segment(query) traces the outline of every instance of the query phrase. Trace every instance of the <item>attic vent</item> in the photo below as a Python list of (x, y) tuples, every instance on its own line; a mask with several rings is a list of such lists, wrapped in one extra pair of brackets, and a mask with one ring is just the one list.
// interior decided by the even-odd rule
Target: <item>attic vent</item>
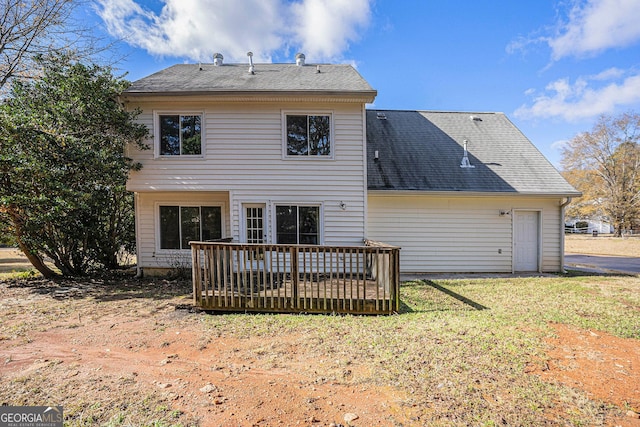
[(469, 117), (471, 121), (482, 121), (482, 118), (477, 116), (472, 115)]
[(305, 64), (305, 55), (302, 53), (298, 53), (295, 55), (296, 65), (299, 66), (304, 66)]
[(223, 55), (219, 53), (215, 53), (213, 56), (214, 65), (217, 66), (219, 66), (223, 64)]
[(468, 141), (465, 139), (463, 142), (464, 152), (462, 160), (460, 166), (462, 168), (475, 168), (475, 166), (471, 165), (469, 161), (468, 156), (467, 147)]
[(386, 114), (383, 112), (377, 112), (377, 119), (382, 120), (387, 120)]

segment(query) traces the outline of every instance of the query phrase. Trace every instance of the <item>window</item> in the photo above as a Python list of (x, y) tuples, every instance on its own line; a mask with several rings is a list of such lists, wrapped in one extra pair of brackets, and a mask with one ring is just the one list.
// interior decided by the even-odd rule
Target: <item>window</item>
[(201, 127), (202, 115), (196, 115), (160, 114), (158, 117), (159, 127), (159, 152), (161, 156), (190, 155), (202, 155), (201, 132)]
[(312, 206), (278, 205), (276, 208), (276, 238), (278, 244), (314, 244), (320, 244), (319, 227), (320, 210), (318, 206)]
[(331, 156), (331, 116), (327, 114), (323, 115), (302, 115), (286, 114), (286, 156)]
[(160, 249), (189, 249), (189, 241), (203, 241), (222, 238), (222, 218), (221, 207), (217, 206), (160, 206), (159, 210), (160, 226)]

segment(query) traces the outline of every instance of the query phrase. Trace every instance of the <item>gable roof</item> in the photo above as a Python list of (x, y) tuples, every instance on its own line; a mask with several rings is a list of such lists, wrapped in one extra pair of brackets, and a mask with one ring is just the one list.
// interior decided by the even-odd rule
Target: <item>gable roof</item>
[(325, 95), (339, 95), (350, 94), (370, 98), (372, 102), (377, 93), (351, 65), (336, 65), (330, 64), (298, 66), (294, 64), (254, 64), (254, 74), (249, 73), (249, 64), (226, 64), (222, 65), (204, 64), (179, 64), (167, 68), (134, 82), (124, 93), (131, 96), (140, 95), (187, 95), (236, 94), (257, 95), (267, 93), (314, 94)]
[[(501, 113), (437, 112), (429, 111), (395, 111), (367, 110), (367, 146), (368, 190), (381, 190), (443, 192), (502, 193), (553, 195), (571, 197), (580, 195), (506, 116)], [(464, 140), (468, 140), (468, 159), (473, 168), (461, 168), (464, 149)], [(375, 160), (376, 150), (379, 156)]]

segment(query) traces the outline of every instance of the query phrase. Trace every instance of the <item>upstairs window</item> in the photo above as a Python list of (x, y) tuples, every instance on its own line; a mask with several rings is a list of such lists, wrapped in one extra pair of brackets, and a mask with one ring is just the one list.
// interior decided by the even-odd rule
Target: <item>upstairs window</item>
[(202, 155), (201, 127), (202, 116), (198, 114), (181, 115), (179, 114), (158, 114), (159, 152), (160, 156), (195, 155)]
[(220, 206), (159, 206), (160, 234), (160, 249), (190, 249), (189, 241), (204, 241), (222, 238), (222, 210)]
[(312, 115), (292, 114), (286, 114), (286, 156), (330, 157), (332, 153), (331, 122), (331, 115), (327, 114)]
[(320, 237), (319, 233), (320, 227), (320, 208), (315, 206), (276, 205), (276, 236), (278, 244), (299, 244), (316, 245), (320, 243)]

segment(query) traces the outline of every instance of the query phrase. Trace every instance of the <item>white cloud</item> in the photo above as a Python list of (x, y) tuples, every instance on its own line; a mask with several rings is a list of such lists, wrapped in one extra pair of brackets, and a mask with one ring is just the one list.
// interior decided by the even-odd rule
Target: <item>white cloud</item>
[(580, 56), (594, 54), (611, 48), (626, 47), (640, 40), (640, 25), (638, 25), (638, 17), (640, 17), (640, 0), (588, 0), (575, 3), (569, 14), (568, 21), (560, 25), (558, 33), (555, 37), (549, 37), (547, 41), (552, 50), (552, 58), (556, 60), (569, 56)]
[(348, 47), (350, 42), (357, 40), (359, 30), (368, 24), (370, 17), (370, 0), (304, 0), (292, 3), (284, 0), (162, 0), (164, 4), (159, 14), (146, 9), (134, 0), (98, 0), (97, 13), (105, 23), (110, 34), (146, 51), (151, 54), (162, 56), (182, 56), (195, 60), (210, 61), (213, 52), (221, 52), (225, 57), (225, 61), (246, 61), (246, 51), (254, 51), (256, 61), (269, 61), (277, 51), (294, 49), (304, 52), (309, 60), (315, 60), (339, 57)]
[(306, 0), (299, 3), (293, 3), (291, 7), (294, 18), (294, 25), (292, 29), (295, 35), (295, 39), (300, 42), (303, 51), (308, 52), (311, 57), (332, 58), (337, 56), (347, 49), (349, 41), (358, 40), (358, 30), (366, 25), (370, 18), (369, 0)]
[(610, 80), (623, 77), (625, 73), (625, 71), (615, 67), (613, 67), (599, 73), (595, 75), (589, 76), (589, 80)]
[(623, 107), (640, 102), (640, 74), (629, 75), (625, 77), (620, 70), (612, 68), (596, 75), (577, 78), (573, 83), (566, 79), (560, 79), (550, 83), (542, 94), (527, 92), (534, 98), (531, 106), (522, 106), (515, 111), (514, 116), (522, 118), (561, 118), (568, 121), (575, 121), (595, 117), (602, 114), (610, 113), (618, 107)]

